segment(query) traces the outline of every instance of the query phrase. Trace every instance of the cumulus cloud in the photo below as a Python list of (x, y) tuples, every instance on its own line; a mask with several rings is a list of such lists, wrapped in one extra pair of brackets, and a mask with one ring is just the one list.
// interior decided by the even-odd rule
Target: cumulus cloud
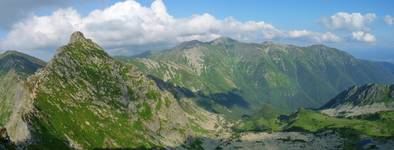
[(0, 48), (5, 49), (38, 49), (58, 46), (64, 43), (68, 38), (66, 34), (70, 33), (77, 29), (77, 25), (81, 23), (80, 15), (74, 10), (70, 8), (68, 9), (61, 9), (55, 12), (50, 16), (45, 16), (39, 17), (35, 16), (24, 21), (16, 24), (13, 26), (13, 30), (10, 31), (6, 37), (0, 41)]
[(354, 40), (363, 42), (372, 43), (376, 41), (376, 40), (375, 36), (370, 33), (369, 33), (362, 31), (354, 31), (356, 32), (352, 32), (352, 36)]
[(393, 25), (394, 23), (394, 17), (390, 16), (391, 15), (386, 15), (384, 18), (385, 23), (389, 25)]
[(24, 20), (12, 26), (12, 29), (5, 38), (0, 40), (0, 49), (36, 49), (53, 48), (66, 43), (71, 32), (78, 30), (83, 32), (89, 37), (101, 44), (102, 46), (111, 50), (132, 50), (137, 48), (141, 48), (145, 49), (154, 46), (159, 47), (173, 45), (180, 42), (194, 40), (208, 41), (221, 36), (227, 36), (239, 40), (251, 42), (260, 42), (264, 40), (271, 40), (277, 38), (288, 38), (292, 39), (303, 38), (316, 42), (333, 42), (340, 41), (340, 38), (329, 32), (325, 33), (321, 33), (309, 31), (283, 31), (276, 28), (272, 25), (262, 21), (250, 21), (242, 22), (230, 17), (223, 19), (218, 19), (209, 14), (200, 14), (185, 18), (175, 18), (169, 14), (162, 0), (157, 0), (152, 3), (150, 7), (143, 6), (134, 0), (128, 0), (116, 3), (104, 9), (98, 9), (91, 12), (86, 16), (82, 16), (75, 10), (71, 8), (58, 10), (47, 16), (35, 16)]
[(321, 18), (321, 22), (326, 28), (331, 29), (339, 29), (358, 30), (369, 30), (368, 25), (370, 23), (374, 21), (376, 17), (377, 16), (373, 13), (368, 13), (366, 14), (356, 13), (339, 12), (329, 17)]
[(309, 40), (321, 43), (324, 42), (340, 42), (341, 40), (341, 38), (330, 32), (322, 33), (309, 31), (307, 30), (293, 30), (295, 31), (290, 31), (288, 32), (288, 36), (292, 38), (302, 38), (309, 39)]
[(12, 26), (15, 22), (31, 15), (32, 15), (32, 13), (38, 9), (43, 8), (47, 8), (63, 6), (70, 6), (76, 3), (80, 5), (83, 3), (105, 1), (103, 0), (82, 0), (84, 1), (76, 0), (1, 0), (0, 3), (0, 28), (7, 29)]

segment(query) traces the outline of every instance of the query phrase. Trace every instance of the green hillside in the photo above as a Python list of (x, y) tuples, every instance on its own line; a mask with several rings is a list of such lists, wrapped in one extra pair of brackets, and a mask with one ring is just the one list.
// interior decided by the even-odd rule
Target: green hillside
[(381, 112), (374, 114), (375, 119), (369, 119), (368, 115), (362, 116), (358, 118), (338, 118), (332, 117), (316, 112), (309, 110), (304, 109), (300, 109), (297, 113), (293, 114), (290, 118), (289, 124), (284, 128), (287, 130), (302, 130), (310, 132), (315, 132), (323, 130), (332, 129), (350, 129), (354, 130), (354, 133), (357, 133), (370, 136), (381, 137), (390, 137), (394, 136), (394, 129), (391, 127), (394, 122), (394, 111)]
[(393, 74), (381, 65), (376, 63), (357, 59), (342, 51), (321, 45), (314, 45), (306, 47), (268, 43), (243, 43), (224, 37), (208, 42), (191, 41), (183, 43), (174, 48), (160, 52), (147, 53), (137, 57), (118, 57), (122, 60), (136, 65), (140, 69), (145, 72), (177, 86), (187, 88), (194, 92), (201, 93), (209, 99), (196, 99), (200, 104), (209, 109), (222, 113), (240, 117), (244, 114), (250, 115), (258, 111), (262, 105), (268, 104), (285, 111), (291, 112), (300, 107), (319, 107), (339, 92), (353, 85), (369, 83), (393, 83), (394, 79)]
[(33, 107), (28, 114), (28, 120), (33, 141), (27, 147), (35, 149), (52, 149), (57, 147), (83, 149), (108, 148), (149, 148), (169, 146), (177, 146), (183, 143), (187, 137), (200, 135), (209, 136), (208, 130), (201, 127), (201, 123), (210, 121), (207, 116), (185, 100), (181, 104), (168, 92), (160, 90), (154, 82), (138, 71), (131, 65), (126, 65), (114, 60), (100, 47), (89, 39), (85, 39), (81, 32), (76, 32), (71, 36), (70, 43), (60, 48), (55, 56), (41, 71), (30, 77), (29, 84), (32, 94)]

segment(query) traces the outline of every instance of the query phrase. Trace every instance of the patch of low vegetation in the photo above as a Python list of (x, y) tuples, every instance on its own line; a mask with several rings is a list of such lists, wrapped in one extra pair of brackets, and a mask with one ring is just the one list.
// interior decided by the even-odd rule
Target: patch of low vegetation
[(160, 97), (160, 93), (154, 90), (149, 90), (146, 94), (146, 96), (148, 99), (155, 100), (159, 98)]
[(381, 112), (377, 113), (379, 119), (376, 119), (372, 121), (362, 117), (358, 118), (338, 118), (332, 117), (310, 110), (300, 109), (297, 113), (293, 114), (290, 119), (284, 130), (302, 130), (310, 132), (315, 132), (328, 129), (350, 129), (355, 131), (360, 134), (369, 136), (378, 137), (389, 137), (394, 135), (394, 128), (391, 127), (394, 123), (394, 111), (386, 112)]
[(284, 122), (280, 120), (280, 116), (286, 113), (275, 108), (267, 104), (266, 104), (262, 106), (261, 110), (251, 116), (244, 115), (244, 116), (239, 125), (234, 128), (238, 132), (243, 132), (248, 131), (259, 132), (263, 131), (270, 132), (281, 131), (283, 126), (285, 125), (285, 122)]
[(139, 114), (143, 119), (150, 119), (152, 116), (153, 115), (152, 112), (151, 108), (147, 102), (144, 102), (140, 111)]

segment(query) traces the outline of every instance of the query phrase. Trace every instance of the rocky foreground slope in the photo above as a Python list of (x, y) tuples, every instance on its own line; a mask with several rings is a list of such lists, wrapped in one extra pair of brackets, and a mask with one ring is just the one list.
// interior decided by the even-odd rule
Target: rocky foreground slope
[[(29, 97), (26, 81), (27, 77), (32, 74), (45, 65), (45, 62), (38, 59), (16, 51), (6, 51), (0, 55), (0, 121), (0, 127), (2, 131), (0, 136), (9, 138), (11, 135), (15, 141), (22, 139), (27, 136), (26, 134), (27, 127), (25, 123), (21, 119), (23, 114), (22, 110), (26, 107), (28, 107), (25, 102)], [(6, 132), (8, 129), (8, 133)]]

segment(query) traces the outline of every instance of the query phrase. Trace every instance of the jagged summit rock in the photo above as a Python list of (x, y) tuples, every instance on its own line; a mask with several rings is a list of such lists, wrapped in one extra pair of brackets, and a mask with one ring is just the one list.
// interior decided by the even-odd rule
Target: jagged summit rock
[(72, 33), (70, 39), (69, 43), (72, 43), (77, 41), (86, 40), (86, 39), (83, 33), (79, 31), (76, 31)]
[(96, 43), (92, 40), (88, 38), (87, 39), (81, 31), (76, 31), (72, 33), (70, 37), (69, 43), (64, 46), (60, 47), (58, 50), (59, 53), (67, 49), (74, 50), (72, 51), (79, 50), (105, 50)]

